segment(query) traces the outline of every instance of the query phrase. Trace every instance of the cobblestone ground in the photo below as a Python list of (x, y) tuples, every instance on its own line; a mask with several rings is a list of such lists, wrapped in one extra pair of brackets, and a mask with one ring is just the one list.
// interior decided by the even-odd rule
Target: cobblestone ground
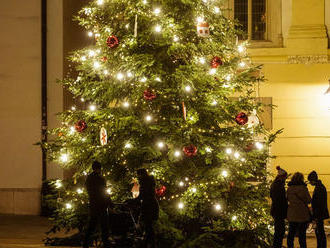
[[(45, 238), (45, 233), (50, 227), (49, 221), (45, 218), (40, 217), (36, 216), (20, 216), (4, 215), (0, 215), (0, 248), (38, 248), (45, 247), (43, 244), (42, 239)], [(316, 248), (316, 241), (312, 233), (308, 238), (308, 248)], [(298, 244), (298, 240), (296, 240), (296, 244), (295, 248), (299, 247)], [(286, 240), (282, 243), (286, 246)], [(57, 247), (60, 248), (66, 248), (64, 247)], [(327, 246), (330, 248), (330, 244)]]

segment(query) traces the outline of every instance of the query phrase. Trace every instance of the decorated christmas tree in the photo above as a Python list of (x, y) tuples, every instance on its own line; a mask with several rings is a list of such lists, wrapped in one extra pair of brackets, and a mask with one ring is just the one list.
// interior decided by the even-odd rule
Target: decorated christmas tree
[(264, 108), (256, 96), (254, 89), (263, 79), (258, 72), (261, 68), (252, 64), (247, 55), (245, 42), (238, 41), (239, 27), (236, 22), (225, 17), (229, 10), (223, 9), (221, 0), (96, 0), (81, 10), (77, 19), (95, 43), (90, 47), (74, 52), (70, 58), (76, 70), (61, 82), (73, 94), (75, 101), (84, 101), (86, 108), (75, 107), (60, 114), (62, 126), (51, 131), (52, 139), (42, 146), (47, 150), (49, 159), (74, 172), (73, 178), (55, 182), (58, 194), (52, 201), (56, 207), (53, 231), (76, 228), (83, 232), (85, 226), (88, 200), (84, 184), (87, 174), (91, 172), (91, 163), (96, 160), (102, 163), (104, 175), (108, 183), (108, 193), (114, 202), (122, 202), (138, 194), (138, 185), (133, 183), (138, 168), (145, 168), (155, 177), (157, 184), (156, 192), (161, 208), (161, 215), (157, 225), (158, 239), (168, 246), (177, 247), (268, 247), (270, 238), (270, 221), (267, 198), (268, 194), (267, 164), (269, 160), (269, 146), (276, 136), (267, 132), (258, 117)]

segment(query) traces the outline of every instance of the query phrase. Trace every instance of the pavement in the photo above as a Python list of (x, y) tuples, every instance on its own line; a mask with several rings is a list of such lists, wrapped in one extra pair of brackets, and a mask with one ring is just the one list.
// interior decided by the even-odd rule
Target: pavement
[[(0, 248), (38, 248), (45, 247), (42, 240), (46, 237), (45, 232), (49, 230), (51, 226), (50, 222), (47, 218), (36, 216), (28, 216), (6, 215), (0, 215)], [(316, 241), (313, 234), (308, 234), (308, 248), (316, 248)], [(70, 247), (54, 247), (54, 246), (50, 248), (72, 248)], [(294, 247), (298, 247), (298, 241), (296, 238), (296, 246)], [(328, 247), (330, 248), (330, 238), (328, 238), (329, 242)], [(285, 240), (282, 244), (286, 244)]]

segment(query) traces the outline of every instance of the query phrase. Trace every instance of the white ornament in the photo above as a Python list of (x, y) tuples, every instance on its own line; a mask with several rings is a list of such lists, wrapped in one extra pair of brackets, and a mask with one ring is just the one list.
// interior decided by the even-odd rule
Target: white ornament
[(100, 131), (100, 142), (102, 146), (106, 145), (108, 141), (107, 132), (105, 128), (103, 126)]
[(204, 37), (208, 37), (210, 35), (209, 24), (206, 22), (199, 22), (197, 25), (197, 32), (198, 36)]
[(255, 127), (259, 125), (260, 122), (255, 110), (254, 110), (250, 116), (248, 116), (248, 120), (247, 124), (249, 128)]

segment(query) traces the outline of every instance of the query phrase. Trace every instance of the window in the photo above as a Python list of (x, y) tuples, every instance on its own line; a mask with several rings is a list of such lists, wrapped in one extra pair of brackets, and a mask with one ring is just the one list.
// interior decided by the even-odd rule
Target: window
[[(243, 31), (246, 33), (248, 39), (255, 40), (267, 40), (266, 27), (266, 0), (234, 0), (234, 18), (238, 20), (241, 23)], [(243, 39), (247, 37), (239, 37)]]

